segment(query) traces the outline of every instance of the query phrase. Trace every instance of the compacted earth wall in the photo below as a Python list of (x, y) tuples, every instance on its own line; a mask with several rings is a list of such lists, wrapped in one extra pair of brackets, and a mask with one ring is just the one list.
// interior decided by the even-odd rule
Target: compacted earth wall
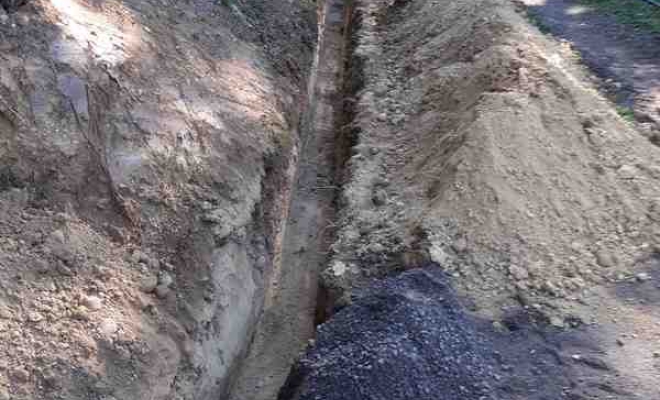
[(0, 24), (0, 399), (220, 399), (248, 344), (264, 298), (264, 287), (270, 276), (281, 235), (299, 143), (297, 126), (307, 98), (307, 84), (316, 42), (316, 4), (305, 1), (33, 0), (26, 2), (3, 2)]

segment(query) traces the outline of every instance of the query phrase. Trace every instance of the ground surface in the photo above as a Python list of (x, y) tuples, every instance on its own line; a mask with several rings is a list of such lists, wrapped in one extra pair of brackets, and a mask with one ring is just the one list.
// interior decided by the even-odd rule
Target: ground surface
[[(34, 0), (0, 2), (9, 11), (0, 18), (0, 399), (199, 400), (226, 398), (232, 382), (234, 400), (272, 399), (296, 353), (313, 333), (313, 320), (335, 313), (290, 379), (283, 396), (329, 399), (349, 391), (357, 398), (434, 396), (548, 399), (660, 399), (660, 294), (660, 149), (641, 135), (652, 136), (655, 129), (653, 67), (622, 50), (635, 47), (624, 32), (595, 64), (627, 78), (610, 81), (625, 102), (634, 97), (642, 125), (629, 124), (603, 95), (571, 47), (543, 34), (508, 0), (355, 0), (348, 30), (341, 12), (327, 12), (317, 75), (309, 79), (316, 36), (316, 3), (305, 1)], [(432, 263), (442, 270), (403, 272)], [(565, 29), (583, 26), (568, 17)], [(449, 361), (440, 365), (429, 353)], [(319, 278), (315, 272), (329, 259)], [(652, 49), (637, 51), (651, 58)]]
[[(584, 326), (612, 372), (625, 377), (616, 388), (635, 397), (658, 398), (657, 348), (659, 316), (648, 298), (654, 298), (657, 284), (653, 270), (659, 245), (660, 151), (619, 115), (612, 104), (600, 92), (570, 47), (540, 33), (507, 1), (361, 1), (356, 2), (355, 68), (351, 73), (357, 82), (352, 101), (355, 116), (352, 126), (357, 145), (347, 165), (352, 177), (343, 190), (340, 229), (331, 264), (323, 273), (323, 282), (333, 294), (339, 308), (351, 303), (351, 291), (369, 284), (370, 280), (423, 264), (430, 259), (441, 265), (474, 314), (498, 324), (511, 311), (521, 307), (540, 313), (554, 328), (570, 332)], [(621, 287), (629, 287), (629, 299), (620, 295)], [(600, 372), (591, 370), (585, 374), (597, 380)]]
[(134, 1), (36, 0), (1, 2), (8, 11), (0, 10), (0, 333), (0, 399), (215, 399), (224, 395), (233, 372), (246, 349), (263, 303), (265, 287), (272, 273), (291, 186), (291, 173), (298, 141), (296, 125), (307, 96), (306, 88), (316, 38), (315, 9), (313, 3), (250, 1)]
[(641, 131), (655, 142), (660, 143), (660, 67), (660, 34), (649, 32), (631, 25), (619, 23), (614, 15), (607, 14), (595, 6), (588, 3), (572, 0), (523, 0), (530, 13), (544, 31), (568, 42), (580, 55), (582, 60), (602, 81), (600, 85), (619, 105), (635, 109), (637, 119), (645, 125)]

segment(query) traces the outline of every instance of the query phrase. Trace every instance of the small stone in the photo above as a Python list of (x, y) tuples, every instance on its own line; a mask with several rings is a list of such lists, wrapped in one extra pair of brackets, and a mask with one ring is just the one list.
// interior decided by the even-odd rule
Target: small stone
[(42, 259), (38, 258), (33, 261), (33, 265), (36, 272), (43, 274), (47, 273), (49, 270), (49, 266), (48, 262)]
[(13, 314), (8, 308), (1, 306), (0, 307), (0, 319), (11, 319), (13, 315)]
[(462, 238), (457, 239), (452, 245), (452, 248), (458, 253), (464, 253), (467, 249), (467, 243), (466, 239)]
[(89, 316), (87, 308), (83, 306), (80, 306), (73, 310), (73, 311), (71, 315), (72, 318), (77, 320), (86, 321), (89, 319)]
[(382, 177), (376, 177), (374, 180), (374, 186), (379, 187), (386, 187), (390, 185), (390, 181), (386, 178)]
[(19, 13), (16, 17), (16, 23), (20, 26), (28, 26), (30, 23), (30, 18), (27, 14), (23, 13)]
[(347, 267), (345, 263), (341, 261), (335, 260), (337, 261), (334, 261), (329, 269), (335, 277), (339, 277), (343, 276), (346, 272), (347, 271)]
[(158, 275), (158, 283), (159, 285), (163, 285), (169, 287), (174, 281), (171, 275), (165, 271), (161, 271)]
[(232, 233), (232, 226), (228, 224), (216, 224), (213, 228), (212, 230), (215, 242), (219, 244), (225, 241)]
[(376, 190), (372, 197), (372, 201), (374, 205), (379, 206), (385, 205), (387, 201), (387, 194), (384, 190), (380, 189)]
[(616, 263), (616, 259), (612, 254), (605, 250), (600, 250), (595, 254), (596, 258), (596, 262), (602, 267), (605, 268), (609, 268), (614, 267)]
[(636, 276), (637, 281), (642, 282), (643, 282), (647, 281), (651, 279), (651, 276), (647, 273), (637, 273)]
[(102, 308), (102, 301), (99, 297), (95, 296), (85, 296), (83, 299), (82, 304), (86, 307), (91, 310), (98, 310)]
[(210, 223), (221, 223), (226, 220), (225, 213), (222, 209), (214, 209), (216, 210), (211, 210), (206, 213), (201, 217), (202, 221)]
[(517, 281), (528, 279), (529, 275), (528, 271), (524, 268), (514, 265), (510, 265), (509, 268), (509, 272)]
[(42, 314), (33, 311), (28, 313), (27, 317), (30, 322), (32, 322), (36, 323), (41, 321), (45, 319), (44, 318)]
[(449, 256), (443, 249), (443, 248), (438, 245), (434, 244), (429, 249), (430, 257), (433, 262), (443, 267), (447, 266), (449, 260)]
[(99, 325), (98, 329), (99, 333), (100, 333), (105, 336), (110, 336), (114, 335), (117, 331), (118, 330), (118, 326), (117, 324), (114, 320), (110, 319), (104, 319)]
[(550, 324), (555, 327), (558, 328), (563, 328), (565, 327), (564, 320), (561, 318), (557, 316), (552, 316), (550, 319)]
[(30, 376), (27, 370), (23, 367), (18, 367), (12, 370), (11, 369), (10, 375), (13, 379), (20, 382), (24, 382), (28, 381)]
[(620, 346), (624, 346), (625, 344), (626, 343), (622, 340), (624, 339), (618, 338), (616, 341), (616, 343)]
[(155, 293), (158, 298), (163, 299), (167, 297), (170, 291), (169, 287), (165, 285), (158, 285), (155, 290)]
[(638, 176), (639, 172), (636, 167), (629, 165), (623, 165), (618, 169), (618, 173), (621, 178), (626, 180), (630, 180), (634, 179)]
[(379, 243), (373, 243), (368, 246), (368, 250), (372, 253), (381, 253), (386, 251), (385, 246)]
[(65, 243), (65, 236), (63, 231), (58, 229), (58, 230), (53, 231), (50, 236), (51, 240), (52, 240), (57, 243)]
[(499, 321), (493, 321), (492, 324), (493, 329), (498, 332), (506, 332), (507, 330), (507, 329), (503, 323)]
[(150, 293), (154, 291), (158, 285), (158, 279), (156, 276), (151, 275), (141, 279), (140, 286), (141, 290), (145, 292), (146, 293)]
[(653, 357), (656, 358), (660, 358), (660, 351), (654, 351), (653, 353)]
[(559, 290), (552, 281), (544, 281), (542, 285), (542, 289), (546, 292), (550, 294), (555, 296), (559, 294)]

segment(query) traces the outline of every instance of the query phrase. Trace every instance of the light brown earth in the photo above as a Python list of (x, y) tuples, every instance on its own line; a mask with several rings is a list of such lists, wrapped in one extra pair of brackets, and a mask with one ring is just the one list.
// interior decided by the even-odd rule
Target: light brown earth
[[(343, 189), (344, 206), (340, 212), (340, 231), (331, 265), (322, 276), (341, 306), (350, 301), (350, 289), (368, 282), (369, 278), (434, 261), (449, 272), (458, 291), (471, 300), (476, 314), (497, 320), (520, 304), (541, 311), (554, 326), (568, 329), (583, 324), (590, 325), (617, 373), (630, 377), (628, 390), (647, 398), (658, 398), (658, 362), (660, 314), (657, 305), (656, 261), (660, 247), (660, 151), (616, 114), (611, 104), (591, 85), (585, 70), (577, 64), (571, 49), (543, 36), (505, 1), (358, 1), (355, 18), (361, 22), (354, 55), (363, 62), (360, 70), (352, 73), (363, 84), (356, 93), (354, 129), (358, 141), (349, 163), (351, 181)], [(632, 295), (620, 295), (628, 287), (637, 288)]]
[[(318, 4), (305, 1), (135, 1), (33, 0), (0, 18), (0, 399), (218, 399), (240, 399), (273, 398), (295, 356), (313, 333), (314, 316), (350, 303), (351, 290), (379, 277), (434, 261), (443, 267), (477, 315), (498, 322), (511, 310), (521, 306), (538, 310), (554, 327), (567, 330), (586, 325), (611, 369), (603, 373), (625, 378), (620, 391), (649, 399), (659, 398), (660, 302), (660, 151), (622, 119), (591, 83), (570, 49), (540, 34), (505, 0), (356, 0), (349, 30), (341, 13), (320, 13), (332, 18), (321, 41), (316, 79), (312, 74)], [(319, 268), (322, 290), (316, 290)]]
[(307, 96), (306, 85), (316, 40), (315, 9), (312, 3), (247, 1), (233, 2), (35, 0), (0, 15), (0, 343), (0, 399), (216, 399), (227, 390), (230, 377), (245, 352), (263, 303), (265, 282), (269, 281), (281, 233), (298, 143), (296, 127)]

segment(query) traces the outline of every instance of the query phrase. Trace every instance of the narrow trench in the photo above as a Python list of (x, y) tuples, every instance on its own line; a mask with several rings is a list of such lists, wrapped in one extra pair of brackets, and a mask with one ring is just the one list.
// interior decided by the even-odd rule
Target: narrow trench
[(351, 113), (346, 114), (345, 92), (348, 88), (351, 42), (352, 0), (325, 0), (319, 4), (319, 37), (314, 65), (310, 76), (307, 104), (299, 127), (300, 137), (298, 162), (280, 254), (275, 254), (275, 263), (270, 281), (266, 283), (263, 312), (257, 324), (253, 338), (246, 355), (233, 378), (228, 398), (234, 400), (274, 400), (288, 376), (293, 363), (314, 336), (316, 325), (326, 319), (327, 297), (319, 285), (319, 273), (327, 263), (330, 244), (334, 241), (334, 223), (341, 184), (345, 179), (343, 166), (353, 144), (351, 129), (345, 129), (350, 123)]

